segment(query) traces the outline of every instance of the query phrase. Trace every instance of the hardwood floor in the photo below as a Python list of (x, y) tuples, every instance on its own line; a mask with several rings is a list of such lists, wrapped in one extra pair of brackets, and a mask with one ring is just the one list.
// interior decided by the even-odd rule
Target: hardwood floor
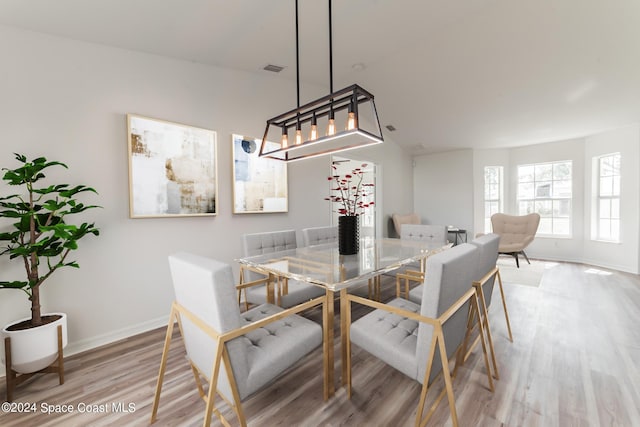
[[(490, 312), (500, 376), (494, 393), (489, 392), (479, 345), (453, 381), (460, 424), (467, 426), (640, 426), (640, 277), (576, 264), (561, 263), (546, 272), (539, 287), (504, 284), (514, 338), (513, 344), (508, 341), (501, 305), (494, 299)], [(28, 381), (16, 390), (16, 402), (37, 404), (33, 413), (0, 413), (0, 426), (148, 426), (165, 330), (157, 330), (95, 350), (66, 358), (66, 383), (58, 387), (55, 375), (44, 375)], [(322, 400), (321, 351), (315, 351), (271, 386), (248, 399), (243, 406), (250, 426), (388, 426), (413, 425), (420, 388), (418, 384), (354, 346), (353, 357), (353, 396), (350, 401), (342, 387), (328, 403)], [(175, 339), (171, 352), (157, 422), (157, 426), (200, 426), (205, 405), (198, 396), (180, 341)], [(451, 425), (448, 404), (442, 402), (429, 426)], [(44, 413), (43, 409), (63, 409), (54, 405), (71, 405), (72, 413)], [(336, 379), (340, 378), (339, 343), (336, 339)], [(385, 289), (391, 292), (394, 287), (388, 277)], [(432, 400), (440, 388), (435, 387), (429, 394)], [(4, 379), (0, 387), (0, 397), (5, 395)], [(319, 313), (311, 313), (310, 317), (319, 319)]]

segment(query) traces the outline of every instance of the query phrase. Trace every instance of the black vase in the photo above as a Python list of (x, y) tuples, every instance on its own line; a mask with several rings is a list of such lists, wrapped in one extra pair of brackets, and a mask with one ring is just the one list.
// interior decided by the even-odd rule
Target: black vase
[(338, 233), (339, 253), (343, 255), (350, 255), (357, 254), (359, 250), (359, 216), (339, 216)]

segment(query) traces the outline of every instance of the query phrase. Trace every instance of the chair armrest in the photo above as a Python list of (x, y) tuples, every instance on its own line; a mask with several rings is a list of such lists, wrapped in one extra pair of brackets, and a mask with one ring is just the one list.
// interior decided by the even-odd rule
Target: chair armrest
[(221, 336), (222, 341), (225, 342), (247, 333), (265, 326), (276, 321), (308, 309), (318, 305), (324, 305), (326, 302), (326, 296), (321, 296), (298, 305), (284, 310), (251, 323), (223, 334)]
[(384, 304), (353, 295), (347, 293), (347, 301), (350, 301), (374, 308), (397, 314), (403, 317), (421, 322), (428, 323), (432, 325), (441, 324), (445, 322), (456, 312), (470, 299), (475, 295), (477, 296), (476, 288), (474, 286), (470, 286), (468, 290), (456, 301), (441, 315), (436, 319), (428, 317), (406, 310)]
[(268, 278), (263, 278), (265, 279), (259, 279), (254, 281), (242, 283), (236, 285), (236, 289), (239, 290), (263, 284), (265, 284), (268, 282)]
[(352, 302), (393, 313), (403, 317), (433, 325), (437, 324), (437, 319), (435, 319), (420, 315), (420, 314), (389, 305), (364, 298), (356, 296), (352, 294), (347, 294), (347, 301)]
[(398, 274), (396, 275), (404, 278), (405, 277), (409, 279), (417, 279), (415, 278), (422, 280), (424, 277), (424, 272), (419, 271), (415, 270), (405, 270), (405, 271), (401, 273), (396, 273)]

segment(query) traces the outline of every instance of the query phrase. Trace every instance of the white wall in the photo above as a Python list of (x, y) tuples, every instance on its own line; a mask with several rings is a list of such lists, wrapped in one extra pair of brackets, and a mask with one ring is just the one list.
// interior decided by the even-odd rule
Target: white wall
[(591, 209), (586, 210), (584, 228), (584, 262), (591, 264), (610, 267), (616, 269), (636, 273), (640, 272), (639, 259), (638, 238), (640, 234), (639, 224), (640, 219), (640, 127), (636, 125), (591, 136), (585, 139), (585, 200), (588, 209), (593, 202), (594, 187), (593, 172), (592, 163), (594, 157), (620, 151), (621, 157), (621, 243), (614, 243), (591, 240)]
[[(505, 171), (505, 179), (512, 183), (517, 183), (517, 165), (568, 160), (572, 161), (573, 184), (572, 189), (572, 236), (568, 238), (549, 237), (537, 236), (527, 250), (527, 254), (535, 258), (552, 259), (581, 262), (583, 257), (584, 223), (584, 143), (582, 139), (574, 139), (565, 141), (514, 148), (510, 150), (510, 165), (509, 172)], [(517, 214), (517, 187), (513, 184), (506, 196), (505, 213)]]
[[(517, 165), (564, 160), (573, 160), (573, 221), (571, 238), (562, 238), (538, 236), (527, 250), (527, 254), (535, 258), (581, 262), (633, 273), (640, 273), (639, 252), (640, 232), (638, 222), (640, 214), (640, 176), (638, 170), (640, 166), (640, 129), (638, 124), (588, 137), (556, 142), (509, 149), (481, 150), (474, 151), (474, 224), (478, 230), (482, 228), (484, 203), (484, 166), (503, 166), (505, 181), (505, 213), (517, 214), (517, 187), (511, 184), (517, 182)], [(622, 207), (621, 211), (622, 233), (622, 243), (608, 243), (592, 241), (590, 234), (591, 220), (592, 172), (592, 157), (617, 151), (621, 152), (623, 160), (622, 177)], [(451, 168), (455, 165), (457, 159), (451, 159)]]
[[(104, 207), (84, 216), (84, 220), (95, 221), (101, 230), (101, 236), (81, 241), (76, 257), (82, 268), (57, 272), (42, 289), (43, 311), (63, 311), (69, 314), (69, 344), (67, 354), (109, 342), (165, 323), (173, 295), (166, 258), (172, 252), (184, 250), (213, 257), (232, 264), (237, 273), (236, 258), (241, 256), (241, 233), (325, 225), (330, 222), (330, 207), (324, 198), (328, 193), (329, 156), (289, 164), (289, 213), (232, 215), (232, 186), (231, 133), (262, 136), (266, 119), (291, 108), (295, 100), (295, 84), (266, 73), (250, 73), (218, 68), (22, 31), (0, 26), (0, 92), (2, 99), (0, 106), (0, 167), (14, 167), (13, 152), (22, 152), (30, 158), (41, 156), (68, 163), (70, 172), (51, 174), (65, 182), (91, 185), (99, 191), (99, 197), (87, 199)], [(214, 217), (132, 219), (128, 218), (128, 189), (126, 112), (216, 130), (218, 139), (218, 215)], [(411, 210), (411, 198), (392, 193), (411, 169), (410, 157), (388, 138), (385, 144), (367, 150), (366, 155), (380, 164), (385, 173), (382, 184), (385, 192), (382, 214), (388, 216), (397, 209)], [(29, 315), (29, 304), (22, 291), (0, 290), (0, 326)], [(7, 280), (24, 275), (19, 266), (3, 257), (0, 261), (0, 279)], [(323, 88), (305, 88), (304, 93), (324, 94)], [(2, 186), (0, 194), (10, 191)]]
[(474, 207), (473, 174), (474, 167), (472, 150), (462, 150), (421, 156), (414, 158), (414, 211), (420, 215), (424, 224), (450, 225), (467, 230), (469, 238), (474, 235)]
[(503, 178), (503, 197), (510, 193), (510, 184), (508, 179), (509, 163), (509, 149), (495, 149), (491, 150), (473, 150), (473, 182), (474, 204), (474, 228), (477, 234), (484, 232), (484, 170), (485, 166), (502, 166), (504, 175)]

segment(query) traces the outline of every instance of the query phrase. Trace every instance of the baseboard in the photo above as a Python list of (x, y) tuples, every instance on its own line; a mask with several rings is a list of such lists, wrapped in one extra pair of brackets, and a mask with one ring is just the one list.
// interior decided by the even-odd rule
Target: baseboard
[[(167, 324), (168, 316), (163, 316), (142, 323), (124, 328), (94, 337), (74, 342), (69, 343), (64, 350), (64, 357), (67, 357), (103, 346), (139, 334), (168, 325)], [(0, 378), (4, 378), (6, 375), (5, 365), (0, 362)]]
[[(528, 254), (530, 259), (546, 260), (551, 261), (568, 262), (587, 265), (609, 269), (626, 273), (636, 274), (640, 274), (640, 272), (632, 270), (629, 266), (605, 263), (596, 260), (579, 258), (571, 257), (567, 257), (541, 256), (537, 256), (537, 254)], [(523, 258), (521, 258), (520, 261), (522, 263)]]

